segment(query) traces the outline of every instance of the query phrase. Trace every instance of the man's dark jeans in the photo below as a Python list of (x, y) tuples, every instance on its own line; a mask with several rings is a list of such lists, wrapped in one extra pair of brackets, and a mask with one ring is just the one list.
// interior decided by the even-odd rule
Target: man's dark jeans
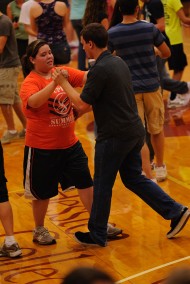
[(178, 216), (183, 206), (172, 199), (155, 183), (142, 175), (141, 149), (144, 142), (144, 137), (136, 138), (129, 141), (116, 138), (112, 138), (97, 142), (95, 148), (95, 164), (94, 187), (94, 195), (93, 204), (89, 221), (88, 226), (91, 236), (95, 242), (101, 245), (105, 245), (107, 240), (107, 224), (110, 212), (112, 190), (116, 177), (118, 171), (119, 171), (123, 184), (148, 204), (154, 210), (164, 218), (168, 220)]

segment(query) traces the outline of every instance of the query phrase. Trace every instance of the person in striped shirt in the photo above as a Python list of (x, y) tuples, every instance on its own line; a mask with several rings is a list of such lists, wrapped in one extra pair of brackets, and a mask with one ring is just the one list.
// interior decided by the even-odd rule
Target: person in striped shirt
[[(122, 58), (127, 64), (131, 73), (133, 86), (139, 114), (144, 124), (145, 118), (146, 118), (148, 132), (151, 134), (151, 139), (156, 158), (156, 165), (155, 169), (157, 181), (161, 181), (166, 179), (167, 175), (166, 165), (164, 163), (164, 134), (163, 130), (164, 120), (164, 107), (163, 100), (160, 88), (160, 82), (156, 60), (156, 55), (165, 58), (170, 57), (170, 50), (165, 41), (164, 37), (160, 31), (156, 28), (154, 24), (139, 20), (138, 21), (139, 7), (138, 0), (118, 0), (115, 7), (120, 10), (123, 18), (121, 22), (112, 27), (108, 30), (109, 38), (108, 45), (111, 52), (115, 51), (116, 55)], [(141, 152), (142, 156), (143, 168), (148, 178), (152, 179), (150, 166), (148, 146), (145, 144)]]

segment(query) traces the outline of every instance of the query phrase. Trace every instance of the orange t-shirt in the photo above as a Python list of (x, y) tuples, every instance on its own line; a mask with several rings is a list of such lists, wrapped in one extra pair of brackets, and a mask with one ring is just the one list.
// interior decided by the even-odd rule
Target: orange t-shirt
[[(27, 106), (28, 98), (33, 94), (41, 90), (53, 80), (51, 79), (45, 79), (35, 72), (31, 71), (22, 84), (20, 94), (23, 104), (23, 110), (27, 120), (26, 145), (30, 147), (42, 149), (65, 149), (70, 147), (74, 145), (78, 140), (74, 132), (75, 123), (74, 118), (71, 102), (64, 90), (58, 85), (52, 94), (45, 104), (38, 108), (32, 108)], [(69, 76), (68, 80), (73, 87), (82, 87), (85, 72), (65, 66), (61, 68), (68, 71)]]

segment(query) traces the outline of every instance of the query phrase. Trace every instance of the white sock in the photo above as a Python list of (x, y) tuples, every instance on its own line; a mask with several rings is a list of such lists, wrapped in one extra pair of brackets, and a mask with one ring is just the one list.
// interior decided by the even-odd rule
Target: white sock
[(14, 237), (15, 236), (5, 236), (5, 243), (7, 246), (11, 246), (12, 244), (16, 243), (16, 241)]
[(8, 130), (10, 134), (14, 134), (17, 133), (17, 130)]

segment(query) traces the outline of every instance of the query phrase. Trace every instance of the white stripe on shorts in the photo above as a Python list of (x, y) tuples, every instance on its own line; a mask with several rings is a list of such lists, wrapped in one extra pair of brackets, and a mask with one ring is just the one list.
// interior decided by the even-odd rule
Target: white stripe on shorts
[(29, 147), (27, 162), (25, 178), (25, 186), (24, 184), (25, 191), (24, 195), (26, 199), (35, 200), (37, 200), (31, 192), (30, 185), (30, 174), (31, 158), (31, 148)]

